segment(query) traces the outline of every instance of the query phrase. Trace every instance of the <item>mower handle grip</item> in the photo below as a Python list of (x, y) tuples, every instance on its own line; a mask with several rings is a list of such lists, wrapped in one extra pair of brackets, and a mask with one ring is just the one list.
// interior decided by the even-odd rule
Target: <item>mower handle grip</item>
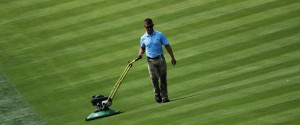
[(138, 57), (134, 59), (134, 61), (138, 61), (140, 58), (139, 59)]
[(133, 63), (139, 60), (141, 58), (136, 57), (138, 58), (136, 58), (130, 62), (131, 61), (128, 61), (128, 65), (131, 67)]

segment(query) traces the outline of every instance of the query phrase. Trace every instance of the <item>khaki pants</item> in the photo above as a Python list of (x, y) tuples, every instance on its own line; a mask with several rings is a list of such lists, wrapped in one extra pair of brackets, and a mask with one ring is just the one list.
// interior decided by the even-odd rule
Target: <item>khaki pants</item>
[[(167, 65), (164, 57), (162, 54), (161, 58), (157, 59), (147, 59), (148, 69), (151, 80), (153, 87), (155, 96), (156, 95), (161, 95), (162, 98), (168, 98), (167, 83)], [(159, 82), (160, 80), (160, 84)]]

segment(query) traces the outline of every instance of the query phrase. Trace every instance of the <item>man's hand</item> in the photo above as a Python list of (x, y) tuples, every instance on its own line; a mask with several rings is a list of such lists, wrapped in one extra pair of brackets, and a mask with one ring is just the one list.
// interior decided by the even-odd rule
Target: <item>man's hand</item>
[(137, 56), (137, 60), (142, 59), (144, 52), (145, 52), (145, 48), (141, 47), (140, 46), (139, 53)]
[(177, 59), (173, 58), (171, 60), (173, 66), (177, 65), (176, 64), (176, 60)]
[(171, 62), (174, 67), (176, 64), (176, 60), (173, 54), (173, 52), (171, 46), (169, 44), (165, 46), (166, 49), (171, 57)]
[(141, 60), (143, 55), (141, 54), (140, 54), (138, 55), (137, 56), (138, 61), (140, 58)]

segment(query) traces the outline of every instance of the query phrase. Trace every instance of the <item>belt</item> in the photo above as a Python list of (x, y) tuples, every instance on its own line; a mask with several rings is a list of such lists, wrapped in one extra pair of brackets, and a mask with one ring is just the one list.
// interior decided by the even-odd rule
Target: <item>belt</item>
[(147, 57), (147, 59), (158, 59), (163, 55), (158, 55), (160, 56), (155, 57), (151, 58), (153, 57)]

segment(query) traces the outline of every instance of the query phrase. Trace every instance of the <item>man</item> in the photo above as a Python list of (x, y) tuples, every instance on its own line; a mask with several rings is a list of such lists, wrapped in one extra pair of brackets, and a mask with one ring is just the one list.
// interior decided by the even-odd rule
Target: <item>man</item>
[(165, 47), (169, 54), (170, 55), (172, 64), (174, 65), (176, 64), (176, 60), (173, 54), (173, 52), (168, 40), (167, 39), (164, 35), (164, 34), (160, 32), (153, 29), (154, 25), (151, 18), (146, 18), (144, 21), (144, 26), (146, 29), (146, 33), (141, 37), (140, 42), (140, 47), (138, 57), (138, 59), (141, 59), (145, 51), (146, 53), (147, 59), (148, 69), (153, 87), (154, 88), (155, 100), (159, 103), (163, 102), (164, 103), (169, 102), (167, 86), (167, 67), (165, 59), (163, 53), (162, 45), (165, 46)]

